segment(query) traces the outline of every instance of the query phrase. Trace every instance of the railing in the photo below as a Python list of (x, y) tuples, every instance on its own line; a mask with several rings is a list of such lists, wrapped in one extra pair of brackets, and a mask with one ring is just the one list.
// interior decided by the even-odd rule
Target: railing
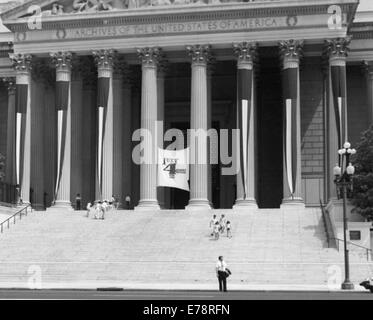
[(13, 219), (13, 224), (17, 223), (16, 222), (16, 217), (19, 216), (19, 220), (21, 220), (23, 215), (27, 216), (28, 212), (28, 210), (32, 211), (31, 203), (18, 211), (14, 214), (2, 222), (0, 224), (0, 230), (2, 234), (3, 232), (4, 226), (7, 225), (8, 230), (10, 226), (10, 223)]
[[(330, 234), (328, 226), (328, 220), (326, 214), (325, 207), (322, 203), (321, 198), (320, 201), (320, 207), (322, 212), (322, 216), (325, 229), (325, 231), (327, 239), (328, 249), (330, 246), (330, 241), (333, 240), (334, 240), (338, 251), (339, 251), (339, 242), (344, 242), (344, 240), (335, 237)], [(365, 247), (349, 241), (347, 241), (347, 244), (353, 245), (353, 246), (361, 248), (359, 249), (363, 249), (366, 251), (367, 261), (369, 261), (369, 252), (372, 252), (372, 249)]]
[[(366, 252), (367, 261), (369, 261), (369, 252), (372, 252), (372, 249), (359, 245), (349, 241), (347, 241), (347, 244), (349, 244), (360, 248), (365, 250)], [(344, 242), (344, 240), (343, 239), (335, 238), (333, 239), (336, 240), (338, 244), (337, 243), (337, 248), (339, 251), (339, 242)]]
[(328, 228), (327, 219), (324, 204), (323, 206), (322, 202), (320, 198), (320, 209), (321, 207), (323, 221), (326, 235), (328, 248), (330, 247), (330, 239), (331, 239)]
[(4, 182), (0, 182), (0, 202), (9, 203), (11, 203), (15, 204), (17, 200), (17, 190), (15, 185), (12, 185)]

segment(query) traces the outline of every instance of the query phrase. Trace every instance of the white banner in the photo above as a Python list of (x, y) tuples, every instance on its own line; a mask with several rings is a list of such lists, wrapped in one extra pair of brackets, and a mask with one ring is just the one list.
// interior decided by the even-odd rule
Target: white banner
[(181, 189), (189, 191), (189, 186), (188, 182), (189, 178), (189, 148), (185, 149), (179, 150), (168, 150), (158, 149), (158, 186), (165, 187), (169, 187)]

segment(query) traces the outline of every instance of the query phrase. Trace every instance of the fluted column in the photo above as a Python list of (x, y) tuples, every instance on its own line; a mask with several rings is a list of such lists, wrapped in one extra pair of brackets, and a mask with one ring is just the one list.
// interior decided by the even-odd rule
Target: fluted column
[(138, 54), (142, 64), (141, 114), (141, 128), (148, 131), (151, 135), (150, 139), (146, 136), (143, 141), (144, 151), (148, 156), (145, 163), (140, 164), (140, 200), (136, 209), (140, 210), (147, 209), (153, 210), (159, 208), (157, 197), (157, 159), (156, 146), (153, 141), (157, 142), (156, 135), (157, 107), (158, 100), (157, 97), (157, 65), (161, 52), (159, 48), (143, 48), (138, 50)]
[(16, 178), (19, 191), (20, 200), (22, 200), (23, 204), (30, 204), (30, 189), (31, 167), (31, 66), (32, 56), (27, 54), (15, 54), (10, 57), (16, 72), (16, 160), (15, 164), (16, 168)]
[(248, 43), (245, 42), (232, 45), (237, 58), (237, 126), (240, 130), (240, 142), (238, 158), (240, 163), (240, 168), (236, 178), (237, 188), (237, 198), (234, 207), (236, 209), (257, 208), (256, 196), (255, 157), (255, 113), (255, 100), (254, 96), (255, 86), (255, 76), (254, 63), (257, 46), (255, 43)]
[[(157, 72), (157, 111), (158, 129), (157, 127), (158, 148), (163, 149), (164, 147), (164, 142), (163, 137), (164, 131), (165, 105), (164, 107), (165, 101), (165, 96), (164, 92), (165, 88), (164, 84), (165, 80), (165, 75), (167, 66), (165, 60), (161, 60), (158, 65)], [(164, 187), (157, 187), (157, 198), (160, 206), (163, 210), (165, 207), (165, 191)]]
[[(213, 61), (210, 61), (207, 66), (207, 128), (210, 129), (212, 128), (212, 76), (214, 69)], [(213, 207), (212, 182), (212, 164), (210, 160), (210, 159), (214, 159), (214, 155), (210, 154), (212, 141), (209, 141), (208, 146), (208, 160), (209, 158), (208, 165), (208, 199), (211, 207)], [(213, 152), (217, 152), (217, 146), (215, 146)]]
[(71, 62), (72, 56), (70, 52), (58, 52), (49, 54), (51, 57), (56, 69), (56, 97), (57, 119), (57, 166), (56, 179), (54, 208), (62, 208), (71, 209), (71, 195), (70, 191), (71, 185), (71, 118), (72, 114), (71, 107)]
[(280, 42), (280, 48), (282, 56), (283, 66), (282, 76), (283, 86), (283, 108), (284, 112), (283, 131), (283, 138), (284, 172), (283, 176), (284, 184), (282, 206), (304, 206), (304, 202), (302, 198), (301, 163), (301, 132), (300, 109), (300, 87), (299, 64), (302, 51), (303, 41), (291, 40)]
[(8, 90), (8, 108), (7, 131), (7, 145), (5, 179), (6, 182), (12, 185), (17, 185), (16, 176), (15, 160), (16, 158), (16, 114), (15, 95), (16, 91), (15, 78), (4, 78), (3, 81), (7, 84)]
[(188, 46), (186, 49), (191, 58), (191, 66), (192, 70), (191, 79), (191, 121), (190, 126), (192, 131), (195, 130), (195, 137), (191, 133), (190, 156), (190, 197), (187, 209), (211, 209), (208, 197), (208, 173), (207, 140), (208, 118), (207, 85), (207, 65), (210, 53), (210, 47), (207, 45), (196, 45), (194, 46)]
[(102, 50), (93, 52), (97, 64), (98, 72), (98, 120), (98, 159), (97, 166), (98, 188), (98, 198), (110, 200), (113, 194), (113, 163), (114, 119), (113, 90), (113, 62), (115, 54), (115, 50)]
[(328, 76), (329, 86), (329, 91), (327, 117), (327, 126), (328, 130), (327, 135), (327, 150), (328, 148), (327, 154), (328, 158), (327, 163), (327, 172), (328, 200), (332, 200), (337, 198), (336, 189), (334, 181), (333, 169), (337, 163), (339, 163), (338, 151), (348, 139), (347, 128), (347, 97), (346, 74), (346, 60), (349, 50), (348, 46), (350, 42), (350, 38), (336, 38), (338, 39), (326, 40), (325, 45), (325, 53), (329, 60)]

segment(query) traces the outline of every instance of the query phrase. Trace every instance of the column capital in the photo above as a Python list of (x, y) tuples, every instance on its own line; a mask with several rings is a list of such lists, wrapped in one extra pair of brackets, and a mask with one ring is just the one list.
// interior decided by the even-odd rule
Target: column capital
[(324, 54), (329, 58), (330, 65), (345, 65), (347, 56), (350, 49), (348, 47), (351, 41), (351, 37), (349, 36), (345, 38), (343, 38), (329, 39), (325, 40), (324, 50)]
[(2, 80), (7, 86), (9, 96), (10, 95), (14, 95), (16, 91), (16, 78), (14, 77), (6, 77), (2, 78)]
[(253, 42), (243, 42), (239, 43), (235, 43), (231, 46), (233, 46), (234, 55), (235, 54), (237, 58), (237, 64), (238, 68), (241, 68), (246, 66), (250, 69), (253, 69), (254, 61), (256, 60), (257, 48), (257, 43)]
[(72, 60), (73, 56), (71, 52), (51, 52), (50, 55), (52, 62), (55, 66), (57, 72), (64, 71), (71, 71), (72, 67)]
[(9, 56), (13, 65), (13, 69), (14, 68), (16, 72), (23, 73), (30, 73), (30, 72), (32, 68), (32, 55), (28, 54), (10, 54)]
[(116, 56), (116, 51), (112, 49), (103, 49), (101, 50), (96, 50), (92, 51), (92, 54), (98, 70), (98, 76), (104, 72), (112, 72), (113, 70), (115, 60)]
[(156, 68), (158, 64), (160, 59), (163, 57), (163, 53), (161, 48), (159, 47), (147, 47), (143, 48), (138, 48), (136, 49), (138, 57), (140, 60), (143, 67), (147, 67)]
[(209, 45), (192, 45), (190, 46), (186, 46), (186, 51), (187, 49), (188, 54), (191, 58), (192, 64), (201, 64), (206, 65), (211, 59), (211, 46)]
[(299, 40), (289, 39), (291, 40), (287, 40), (281, 41), (279, 42), (280, 52), (283, 63), (283, 67), (284, 69), (291, 68), (298, 68), (299, 66), (299, 62), (303, 54), (303, 46), (304, 42), (303, 40)]

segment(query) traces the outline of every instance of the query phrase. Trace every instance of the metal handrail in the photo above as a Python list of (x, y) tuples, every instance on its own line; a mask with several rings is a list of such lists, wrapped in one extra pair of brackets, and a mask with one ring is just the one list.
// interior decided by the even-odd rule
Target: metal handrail
[(322, 203), (321, 198), (320, 200), (320, 209), (321, 207), (323, 221), (326, 235), (328, 248), (330, 247), (330, 237), (328, 227), (327, 225), (326, 214), (324, 206)]
[(25, 214), (27, 217), (28, 212), (28, 208), (30, 208), (31, 213), (32, 211), (32, 209), (31, 204), (28, 204), (20, 210), (15, 213), (11, 216), (2, 222), (0, 224), (0, 229), (1, 233), (3, 233), (4, 225), (7, 224), (7, 226), (8, 230), (10, 226), (10, 222), (13, 218), (13, 224), (17, 223), (16, 222), (16, 216), (19, 215), (20, 220), (22, 219), (22, 215), (25, 210)]
[[(330, 240), (334, 240), (338, 241), (337, 244), (337, 248), (339, 251), (339, 242), (345, 242), (343, 241), (345, 240), (334, 237), (332, 237), (329, 235), (329, 231), (327, 225), (327, 221), (326, 216), (325, 207), (322, 203), (321, 198), (320, 201), (320, 206), (322, 213), (323, 221), (325, 229), (327, 239), (328, 249), (330, 246)], [(369, 260), (369, 252), (372, 252), (372, 249), (357, 244), (350, 241), (347, 241), (347, 243), (360, 248), (366, 250), (367, 260), (368, 262)]]
[[(369, 260), (369, 251), (372, 252), (372, 249), (357, 244), (349, 241), (347, 241), (347, 244), (350, 244), (360, 248), (366, 250), (367, 260), (368, 262)], [(343, 241), (345, 240), (337, 238), (333, 238), (333, 239), (338, 241), (338, 250), (339, 248), (339, 241), (341, 242), (345, 242)]]

